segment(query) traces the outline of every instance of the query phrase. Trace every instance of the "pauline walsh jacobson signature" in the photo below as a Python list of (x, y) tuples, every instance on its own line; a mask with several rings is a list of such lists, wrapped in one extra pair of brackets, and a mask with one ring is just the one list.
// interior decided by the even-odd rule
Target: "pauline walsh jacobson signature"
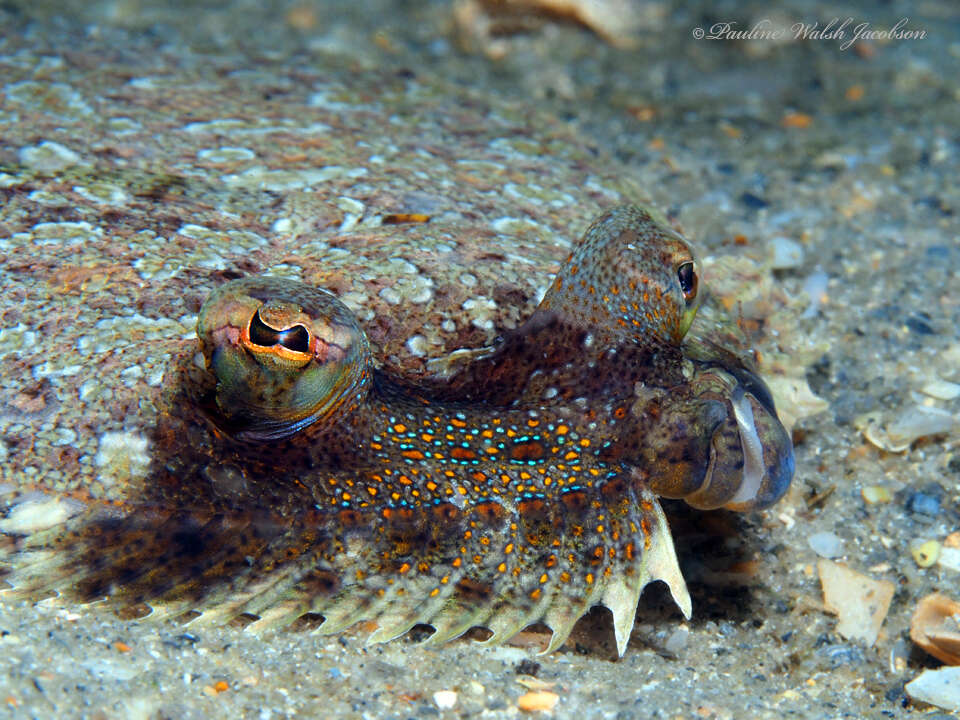
[(705, 29), (701, 27), (694, 28), (692, 32), (694, 38), (698, 40), (818, 40), (840, 42), (840, 50), (846, 50), (857, 42), (872, 40), (917, 40), (926, 38), (926, 30), (908, 28), (909, 18), (902, 18), (894, 25), (885, 28), (877, 27), (866, 21), (857, 22), (851, 16), (844, 19), (834, 18), (822, 25), (819, 21), (810, 23), (798, 22), (788, 26), (774, 23), (768, 19), (762, 19), (748, 29), (739, 28), (736, 22), (718, 22)]

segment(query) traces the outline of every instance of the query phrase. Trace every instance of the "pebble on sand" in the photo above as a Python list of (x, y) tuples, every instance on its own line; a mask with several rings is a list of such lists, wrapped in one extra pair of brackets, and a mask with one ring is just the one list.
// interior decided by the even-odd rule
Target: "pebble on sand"
[(866, 486), (861, 489), (861, 494), (864, 500), (868, 504), (877, 504), (889, 502), (893, 499), (893, 495), (888, 488), (880, 486)]
[(450, 690), (442, 690), (434, 693), (433, 698), (434, 702), (438, 709), (442, 710), (451, 709), (456, 705), (458, 698), (457, 692)]
[(837, 630), (845, 639), (860, 639), (869, 647), (875, 644), (881, 627), (886, 616), (895, 590), (894, 583), (882, 580), (875, 580), (844, 565), (825, 559), (818, 562), (818, 569), (824, 595), (824, 603), (828, 611), (837, 614), (839, 619)]
[(676, 655), (680, 653), (687, 647), (690, 634), (689, 628), (685, 625), (681, 625), (673, 631), (664, 644), (664, 649), (669, 653)]
[(830, 559), (839, 557), (844, 554), (844, 544), (842, 539), (834, 533), (828, 531), (815, 533), (808, 537), (808, 544), (815, 553), (820, 557)]
[(911, 553), (917, 565), (922, 568), (932, 567), (937, 561), (940, 554), (940, 543), (934, 540), (920, 542), (911, 547)]
[(804, 260), (804, 249), (802, 245), (788, 238), (781, 236), (777, 236), (772, 239), (770, 243), (770, 251), (772, 266), (774, 270), (792, 269), (801, 266)]
[(943, 568), (956, 572), (960, 572), (960, 548), (948, 547), (944, 545), (940, 547), (940, 552), (938, 560), (938, 565)]
[(559, 696), (552, 692), (542, 690), (528, 692), (518, 698), (517, 705), (521, 711), (528, 712), (544, 711), (548, 712), (553, 710), (559, 700)]

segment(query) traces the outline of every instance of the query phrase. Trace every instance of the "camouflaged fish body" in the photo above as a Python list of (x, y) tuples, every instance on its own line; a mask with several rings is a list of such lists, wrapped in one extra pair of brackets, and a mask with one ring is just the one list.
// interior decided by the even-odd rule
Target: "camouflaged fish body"
[(156, 616), (200, 610), (200, 622), (251, 613), (254, 629), (284, 624), (310, 612), (324, 615), (320, 632), (335, 632), (364, 619), (377, 623), (371, 641), (388, 640), (423, 622), (436, 628), (429, 642), (444, 641), (478, 625), (492, 630), (491, 641), (502, 641), (533, 622), (544, 621), (554, 632), (547, 650), (561, 646), (578, 618), (596, 603), (611, 608), (618, 651), (625, 650), (641, 590), (651, 580), (663, 580), (687, 617), (691, 606), (657, 495), (687, 498), (694, 506), (745, 509), (769, 505), (784, 492), (794, 470), (791, 446), (762, 382), (731, 355), (706, 347), (687, 357), (681, 342), (697, 307), (697, 266), (686, 241), (646, 211), (625, 206), (595, 221), (528, 322), (444, 383), (415, 383), (375, 370), (365, 336), (348, 310), (332, 295), (289, 281), (267, 278), (238, 280), (217, 290), (202, 308), (198, 329), (204, 362), (199, 366), (190, 353), (174, 360), (166, 378), (165, 412), (155, 434), (155, 468), (135, 499), (118, 508), (90, 508), (64, 526), (22, 539), (12, 578), (15, 587), (64, 589), (85, 600), (112, 594), (124, 603), (150, 603)]

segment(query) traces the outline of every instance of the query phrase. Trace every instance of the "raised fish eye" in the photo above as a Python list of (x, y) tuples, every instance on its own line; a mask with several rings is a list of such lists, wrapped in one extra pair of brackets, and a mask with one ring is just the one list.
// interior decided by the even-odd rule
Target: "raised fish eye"
[(251, 319), (249, 330), (249, 337), (251, 342), (259, 346), (269, 348), (278, 345), (290, 351), (301, 353), (309, 353), (310, 332), (302, 325), (298, 324), (282, 330), (273, 328), (263, 321), (258, 310)]
[(698, 286), (698, 277), (692, 261), (688, 261), (680, 265), (677, 271), (677, 274), (684, 297), (688, 305), (696, 299)]

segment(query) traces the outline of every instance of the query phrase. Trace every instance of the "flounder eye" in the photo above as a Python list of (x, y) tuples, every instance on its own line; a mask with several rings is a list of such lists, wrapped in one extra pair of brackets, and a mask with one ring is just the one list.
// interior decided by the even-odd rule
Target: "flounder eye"
[(308, 330), (302, 325), (297, 325), (284, 329), (276, 329), (264, 322), (258, 309), (251, 319), (249, 330), (250, 341), (262, 347), (268, 348), (276, 346), (280, 346), (291, 351), (301, 353), (309, 353), (310, 335)]
[(314, 423), (325, 428), (343, 405), (346, 409), (362, 395), (370, 378), (371, 364), (368, 342), (349, 309), (329, 293), (288, 280), (268, 277), (235, 280), (219, 287), (209, 297), (199, 312), (197, 331), (206, 366), (216, 379), (215, 408), (211, 407), (210, 418), (227, 434), (241, 440), (262, 442), (290, 437)]
[(678, 279), (686, 302), (689, 306), (696, 298), (698, 289), (698, 276), (691, 260), (680, 265), (677, 272)]

